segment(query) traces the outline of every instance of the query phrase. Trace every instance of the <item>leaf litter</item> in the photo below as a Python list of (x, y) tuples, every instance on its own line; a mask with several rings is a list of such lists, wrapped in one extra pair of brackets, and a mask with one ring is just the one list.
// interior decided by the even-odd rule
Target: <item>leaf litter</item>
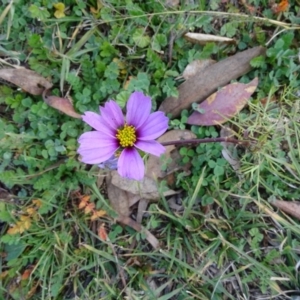
[(188, 119), (187, 123), (193, 125), (198, 125), (207, 126), (218, 125), (226, 122), (233, 117), (244, 108), (247, 103), (249, 99), (256, 89), (258, 84), (258, 78), (254, 78), (252, 81), (247, 84), (239, 83), (234, 83), (227, 85), (215, 93), (210, 96), (204, 101), (197, 106), (198, 111), (194, 111)]

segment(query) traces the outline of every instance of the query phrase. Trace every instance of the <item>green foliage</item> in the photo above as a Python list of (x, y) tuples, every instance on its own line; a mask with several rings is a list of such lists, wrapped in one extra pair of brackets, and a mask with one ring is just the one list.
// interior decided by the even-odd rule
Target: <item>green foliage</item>
[[(194, 60), (211, 58), (219, 61), (239, 51), (268, 43), (267, 55), (254, 58), (251, 62), (253, 70), (241, 78), (241, 82), (247, 82), (257, 75), (260, 84), (248, 107), (229, 124), (239, 139), (249, 139), (252, 143), (247, 147), (232, 146), (241, 166), (237, 171), (222, 156), (222, 144), (210, 143), (180, 147), (181, 163), (191, 164), (190, 171), (176, 173), (173, 189), (180, 190), (180, 194), (171, 198), (162, 196), (158, 202), (151, 204), (143, 218), (143, 226), (159, 239), (161, 249), (159, 253), (150, 249), (144, 233), (113, 223), (110, 217), (91, 222), (78, 208), (78, 196), (74, 196), (75, 191), (92, 197), (100, 210), (105, 199), (99, 200), (91, 187), (98, 183), (101, 195), (107, 196), (96, 167), (90, 169), (81, 163), (77, 153), (79, 135), (89, 128), (81, 121), (62, 114), (44, 103), (41, 96), (34, 96), (3, 83), (0, 87), (0, 175), (1, 189), (7, 190), (14, 198), (1, 199), (0, 211), (1, 229), (0, 248), (2, 255), (2, 289), (8, 289), (13, 299), (25, 298), (32, 289), (36, 292), (32, 299), (98, 299), (101, 290), (101, 297), (112, 299), (123, 297), (141, 298), (141, 293), (148, 299), (235, 299), (252, 296), (251, 291), (259, 289), (266, 299), (279, 291), (270, 278), (288, 278), (288, 282), (280, 282), (280, 290), (295, 290), (300, 285), (294, 267), (299, 260), (293, 249), (299, 249), (299, 224), (278, 213), (267, 217), (267, 210), (258, 209), (255, 201), (267, 206), (266, 200), (274, 197), (286, 200), (300, 199), (299, 132), (299, 75), (298, 48), (299, 33), (297, 29), (282, 31), (262, 18), (277, 19), (268, 1), (255, 0), (246, 4), (260, 9), (252, 17), (246, 5), (240, 3), (236, 6), (220, 1), (188, 1), (175, 6), (159, 1), (64, 1), (66, 18), (55, 19), (54, 0), (37, 0), (33, 2), (17, 0), (2, 22), (1, 57), (11, 63), (16, 63), (10, 58), (17, 57), (21, 65), (36, 71), (54, 84), (53, 94), (59, 96), (70, 95), (77, 112), (96, 111), (108, 99), (114, 99), (124, 108), (132, 91), (141, 90), (152, 97), (152, 107), (155, 111), (166, 97), (178, 97), (179, 78), (186, 66)], [(29, 230), (24, 234), (8, 235), (7, 230), (25, 211), (32, 199), (39, 199), (42, 204)], [(184, 110), (179, 118), (170, 120), (170, 129), (190, 129), (199, 138), (220, 137), (220, 127), (198, 127), (185, 124), (191, 111)], [(207, 43), (203, 45), (194, 44), (183, 38), (186, 31), (233, 37), (238, 44)], [(299, 5), (292, 1), (289, 10), (280, 15), (280, 21), (299, 24)], [(28, 266), (33, 266), (33, 274), (13, 291), (12, 282), (18, 282)], [(104, 223), (110, 241), (101, 241), (97, 235), (98, 223)], [(235, 277), (241, 282), (240, 291), (229, 286)], [(162, 156), (162, 168), (166, 170), (171, 159)], [(126, 296), (123, 288), (120, 278), (126, 278)], [(1, 289), (0, 299), (9, 297)], [(167, 182), (172, 184), (172, 174)], [(40, 288), (33, 288), (38, 281)]]
[(28, 9), (31, 14), (32, 18), (39, 19), (37, 20), (45, 21), (50, 17), (50, 13), (48, 11), (45, 7), (40, 7), (36, 5), (31, 5)]

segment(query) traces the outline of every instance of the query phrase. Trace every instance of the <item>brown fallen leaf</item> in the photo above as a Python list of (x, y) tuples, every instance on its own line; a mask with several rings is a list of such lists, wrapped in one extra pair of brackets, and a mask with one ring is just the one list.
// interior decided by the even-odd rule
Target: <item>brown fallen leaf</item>
[[(143, 232), (145, 234), (146, 238), (151, 245), (156, 249), (158, 248), (159, 244), (158, 240), (148, 230), (143, 227), (138, 223), (129, 217), (130, 213), (130, 208), (129, 202), (132, 195), (140, 197), (141, 196), (131, 194), (131, 193), (123, 190), (116, 186), (112, 182), (112, 177), (108, 175), (106, 180), (108, 197), (112, 207), (114, 208), (118, 215), (116, 220), (120, 223), (128, 226), (134, 229), (139, 232)], [(131, 179), (131, 183), (134, 183)], [(115, 173), (116, 171), (111, 172)]]
[(130, 211), (129, 206), (130, 208), (129, 201), (130, 197), (131, 197), (130, 193), (127, 192), (116, 186), (112, 183), (112, 178), (109, 174), (106, 179), (107, 191), (109, 200), (111, 204), (111, 205), (118, 215), (126, 216), (130, 216)]
[(65, 114), (74, 118), (82, 119), (81, 118), (82, 116), (75, 111), (73, 105), (69, 99), (55, 96), (47, 96), (45, 91), (45, 93), (43, 93), (43, 98), (46, 103), (53, 108), (54, 108)]
[(140, 181), (134, 181), (123, 177), (119, 175), (117, 171), (112, 171), (112, 181), (111, 181), (113, 185), (127, 192), (129, 192), (133, 194), (138, 195), (142, 198), (148, 199), (150, 200), (157, 199), (160, 197), (158, 191), (157, 182), (153, 179), (146, 177), (142, 178), (144, 179)]
[(179, 94), (178, 98), (174, 97), (169, 97), (164, 100), (159, 109), (161, 111), (172, 114), (172, 118), (179, 116), (183, 109), (189, 109), (193, 103), (199, 103), (203, 101), (220, 87), (225, 85), (232, 80), (236, 79), (250, 71), (252, 68), (249, 62), (255, 57), (261, 55), (265, 55), (266, 49), (260, 46), (258, 47), (252, 48), (236, 54), (212, 65), (204, 70), (196, 73), (196, 75), (187, 80), (179, 86), (178, 90)]
[(136, 216), (136, 222), (140, 224), (141, 224), (143, 216), (143, 215), (145, 212), (148, 206), (149, 202), (149, 200), (147, 199), (143, 199), (143, 198), (139, 200), (137, 213)]
[(0, 69), (0, 78), (5, 80), (19, 87), (25, 91), (33, 95), (42, 95), (45, 89), (49, 89), (52, 87), (52, 83), (34, 71), (23, 68), (20, 68), (16, 69)]
[(275, 200), (270, 201), (270, 204), (278, 208), (284, 212), (293, 216), (299, 220), (300, 220), (300, 202), (298, 201), (284, 201), (275, 199)]
[[(178, 161), (181, 157), (177, 148), (173, 145), (169, 146), (166, 146), (166, 152), (164, 153), (163, 160), (166, 161), (170, 161), (167, 166), (167, 169), (163, 171), (162, 168), (162, 158), (154, 156), (151, 155), (147, 161), (146, 166), (146, 177), (155, 179), (164, 178), (169, 174), (188, 166), (179, 166)], [(158, 138), (158, 142), (163, 143), (163, 142), (192, 139), (197, 138), (195, 134), (188, 130), (172, 130), (165, 133), (165, 134)]]
[[(135, 195), (135, 202), (142, 198), (150, 200), (158, 200), (160, 197), (158, 189), (157, 181), (153, 179), (146, 176), (140, 181), (134, 181), (130, 179), (125, 178), (119, 175), (117, 171), (111, 171), (112, 177), (111, 183), (115, 186), (123, 190), (130, 193), (129, 196), (130, 198), (134, 196), (131, 195)], [(163, 195), (166, 197), (172, 195), (177, 194), (178, 192), (170, 189), (163, 192)], [(130, 202), (132, 203), (132, 199)]]
[(254, 78), (251, 82), (247, 84), (239, 83), (233, 83), (226, 86), (217, 92), (208, 97), (206, 100), (199, 104), (197, 108), (203, 111), (203, 113), (197, 112), (199, 111), (194, 111), (187, 121), (188, 124), (195, 125), (210, 126), (224, 123), (234, 116), (246, 105), (248, 100), (255, 90), (258, 84), (258, 79)]
[(213, 35), (208, 34), (196, 33), (189, 32), (184, 35), (184, 36), (187, 40), (193, 43), (198, 43), (196, 44), (204, 45), (210, 42), (220, 43), (235, 44), (236, 42), (234, 39), (226, 37)]
[(203, 73), (204, 69), (205, 69), (215, 63), (216, 63), (216, 61), (211, 59), (205, 59), (203, 60), (195, 60), (188, 64), (183, 72), (181, 77), (176, 78), (176, 79), (183, 78), (186, 80), (194, 76), (199, 72), (202, 71)]

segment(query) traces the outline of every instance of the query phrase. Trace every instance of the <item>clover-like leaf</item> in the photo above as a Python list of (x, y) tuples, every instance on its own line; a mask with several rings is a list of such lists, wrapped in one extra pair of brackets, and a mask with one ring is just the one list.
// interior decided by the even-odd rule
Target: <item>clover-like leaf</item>
[(138, 47), (143, 48), (147, 47), (150, 43), (150, 38), (147, 34), (146, 36), (144, 30), (145, 29), (139, 28), (137, 29), (136, 29), (132, 36), (133, 40)]

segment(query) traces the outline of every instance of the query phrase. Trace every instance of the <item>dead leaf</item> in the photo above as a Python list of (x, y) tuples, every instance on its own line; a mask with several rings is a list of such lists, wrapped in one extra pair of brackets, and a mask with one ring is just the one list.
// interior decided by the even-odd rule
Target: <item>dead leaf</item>
[(91, 221), (95, 221), (97, 219), (102, 217), (106, 215), (106, 211), (104, 210), (96, 210), (98, 211), (93, 211), (91, 218)]
[[(181, 166), (178, 164), (178, 160), (181, 159), (179, 152), (175, 146), (171, 145), (172, 146), (166, 146), (166, 151), (163, 156), (163, 161), (161, 158), (151, 155), (147, 161), (146, 166), (146, 177), (156, 179), (165, 177), (169, 174), (173, 173), (178, 170), (183, 169), (183, 168), (188, 169), (188, 166)], [(195, 134), (188, 130), (172, 130), (165, 133), (165, 134), (158, 138), (158, 142), (162, 143), (164, 142), (182, 140), (187, 140), (196, 138)], [(171, 161), (167, 165), (167, 169), (163, 171), (162, 168), (162, 162), (166, 162)]]
[[(129, 203), (129, 199), (131, 195), (131, 194), (114, 185), (112, 182), (112, 178), (111, 176), (107, 176), (106, 181), (108, 197), (111, 204), (111, 205), (117, 213), (118, 215), (129, 216), (130, 214)], [(114, 170), (112, 173), (115, 172)]]
[(143, 180), (139, 181), (134, 181), (123, 177), (119, 175), (117, 171), (112, 171), (112, 181), (111, 181), (114, 186), (118, 187), (127, 192), (140, 196), (140, 198), (151, 199), (158, 199), (159, 195), (157, 187), (157, 182), (154, 180), (150, 178), (144, 177)]
[(136, 222), (140, 224), (141, 224), (143, 216), (143, 215), (145, 212), (148, 206), (149, 202), (149, 200), (145, 199), (141, 198), (138, 204), (138, 209), (136, 217)]
[(180, 115), (183, 109), (189, 109), (193, 103), (200, 103), (208, 97), (220, 87), (225, 85), (232, 80), (236, 79), (250, 71), (252, 68), (249, 62), (255, 57), (261, 55), (265, 55), (266, 49), (260, 46), (240, 52), (232, 56), (214, 64), (202, 71), (198, 72), (194, 76), (187, 80), (178, 87), (179, 97), (169, 97), (164, 100), (159, 109), (167, 114), (171, 114), (173, 118), (174, 118)]
[(43, 98), (46, 103), (53, 108), (54, 108), (65, 114), (74, 118), (76, 118), (81, 119), (81, 115), (76, 112), (75, 111), (72, 102), (68, 99), (55, 96), (47, 96), (45, 91), (45, 93), (43, 93)]
[(6, 271), (1, 272), (0, 274), (0, 278), (1, 280), (5, 278), (9, 273), (7, 269)]
[(184, 210), (184, 209), (183, 205), (178, 205), (177, 202), (177, 198), (178, 197), (174, 196), (172, 197), (169, 199), (168, 199), (167, 203), (168, 201), (168, 206), (173, 210), (177, 212), (183, 212)]
[(98, 236), (101, 240), (106, 241), (107, 241), (108, 237), (105, 227), (105, 223), (103, 223), (99, 226), (98, 231)]
[(14, 198), (14, 196), (10, 194), (9, 193), (8, 191), (0, 187), (0, 200), (6, 202), (13, 202)]
[(33, 205), (34, 205), (38, 208), (40, 208), (42, 205), (43, 204), (41, 200), (39, 199), (33, 199), (32, 201)]
[(52, 83), (40, 75), (35, 72), (34, 71), (23, 68), (20, 68), (16, 69), (0, 69), (0, 78), (5, 80), (19, 87), (25, 91), (33, 95), (42, 95), (45, 89), (49, 89), (52, 87)]
[(279, 14), (279, 13), (287, 11), (289, 5), (289, 1), (287, 0), (283, 0), (278, 4), (274, 4), (272, 7), (272, 9), (275, 14)]
[(193, 43), (198, 43), (196, 44), (204, 45), (210, 42), (220, 43), (235, 44), (236, 42), (234, 39), (221, 36), (212, 35), (208, 34), (196, 33), (189, 32), (184, 35), (184, 36), (187, 40)]
[(90, 195), (85, 195), (80, 197), (80, 202), (78, 206), (79, 209), (81, 209), (85, 208), (88, 204), (90, 200)]
[(285, 201), (274, 199), (276, 200), (271, 201), (270, 204), (280, 209), (284, 212), (293, 216), (299, 220), (300, 220), (300, 202), (298, 201)]
[[(122, 224), (130, 227), (139, 232), (143, 232), (145, 234), (146, 238), (151, 245), (156, 249), (158, 248), (159, 244), (158, 240), (151, 233), (129, 217), (130, 213), (129, 204), (129, 200), (132, 195), (131, 193), (123, 190), (113, 184), (112, 181), (113, 176), (107, 176), (106, 180), (108, 197), (112, 206), (118, 214), (117, 221)], [(116, 171), (112, 171), (113, 175), (115, 175)], [(130, 183), (136, 183), (131, 180)]]
[(183, 72), (182, 77), (186, 80), (194, 76), (199, 72), (202, 71), (213, 64), (217, 62), (216, 61), (211, 59), (205, 59), (203, 60), (195, 60), (188, 64)]
[(91, 213), (91, 211), (92, 213), (95, 207), (95, 204), (94, 203), (90, 203), (86, 205), (84, 209), (84, 213), (87, 214)]
[(27, 280), (30, 276), (32, 272), (33, 271), (35, 266), (34, 265), (30, 265), (23, 273), (21, 276), (21, 280)]
[(254, 78), (250, 83), (246, 84), (240, 83), (236, 83), (230, 84), (210, 96), (204, 101), (198, 105), (198, 109), (203, 111), (203, 113), (196, 111), (188, 118), (187, 123), (192, 125), (196, 125), (209, 126), (214, 125), (221, 124), (227, 121), (238, 113), (246, 104), (248, 100), (255, 90), (258, 84), (258, 79)]

